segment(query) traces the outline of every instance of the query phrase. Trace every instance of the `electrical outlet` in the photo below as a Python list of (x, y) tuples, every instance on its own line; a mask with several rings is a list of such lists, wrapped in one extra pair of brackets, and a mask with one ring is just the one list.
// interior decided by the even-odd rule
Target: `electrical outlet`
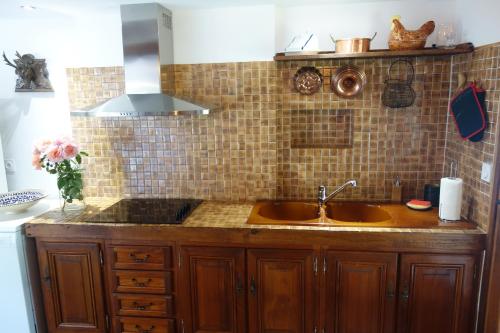
[(483, 162), (482, 165), (481, 176), (481, 180), (490, 183), (492, 166), (491, 162)]
[(6, 173), (11, 175), (16, 173), (16, 165), (14, 159), (5, 159), (4, 161), (4, 165)]

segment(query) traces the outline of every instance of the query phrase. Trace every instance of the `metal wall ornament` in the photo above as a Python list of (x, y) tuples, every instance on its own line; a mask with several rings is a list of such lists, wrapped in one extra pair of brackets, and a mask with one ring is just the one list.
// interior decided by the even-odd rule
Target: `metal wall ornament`
[(45, 59), (37, 59), (31, 54), (26, 54), (22, 55), (16, 51), (17, 59), (14, 59), (13, 62), (9, 61), (4, 52), (2, 57), (7, 65), (13, 67), (18, 77), (16, 81), (16, 85), (15, 92), (53, 92), (53, 89), (49, 79), (49, 75)]
[(294, 76), (293, 81), (294, 87), (296, 91), (303, 95), (311, 95), (319, 91), (322, 85), (323, 81), (323, 76), (317, 68), (309, 66), (307, 66), (299, 69)]
[(366, 73), (357, 66), (350, 65), (346, 65), (339, 68), (332, 74), (331, 79), (331, 89), (340, 97), (347, 98), (351, 98), (356, 96), (361, 93), (363, 89), (367, 82), (367, 78)]

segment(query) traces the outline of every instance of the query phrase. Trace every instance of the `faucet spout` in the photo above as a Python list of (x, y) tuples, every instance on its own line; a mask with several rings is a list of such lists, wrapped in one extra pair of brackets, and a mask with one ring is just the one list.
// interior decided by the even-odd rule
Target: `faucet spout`
[(318, 191), (318, 202), (320, 207), (321, 207), (330, 200), (337, 196), (340, 193), (345, 190), (348, 186), (357, 187), (357, 181), (354, 179), (350, 179), (331, 193), (330, 195), (326, 195), (326, 187), (324, 186), (319, 186)]

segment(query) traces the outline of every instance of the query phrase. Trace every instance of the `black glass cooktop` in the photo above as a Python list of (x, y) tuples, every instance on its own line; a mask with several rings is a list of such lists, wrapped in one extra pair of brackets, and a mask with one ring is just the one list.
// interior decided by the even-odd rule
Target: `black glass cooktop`
[(189, 215), (202, 201), (194, 199), (123, 199), (99, 213), (86, 219), (88, 222), (111, 223), (151, 224), (181, 224)]

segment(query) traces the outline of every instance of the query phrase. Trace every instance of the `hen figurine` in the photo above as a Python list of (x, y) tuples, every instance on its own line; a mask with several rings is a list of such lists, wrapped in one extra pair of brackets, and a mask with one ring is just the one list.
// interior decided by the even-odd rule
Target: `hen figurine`
[(393, 19), (393, 27), (390, 34), (389, 43), (389, 50), (416, 50), (425, 48), (426, 41), (428, 36), (434, 31), (435, 27), (434, 21), (429, 21), (424, 24), (417, 30), (406, 30), (402, 23), (397, 19)]

